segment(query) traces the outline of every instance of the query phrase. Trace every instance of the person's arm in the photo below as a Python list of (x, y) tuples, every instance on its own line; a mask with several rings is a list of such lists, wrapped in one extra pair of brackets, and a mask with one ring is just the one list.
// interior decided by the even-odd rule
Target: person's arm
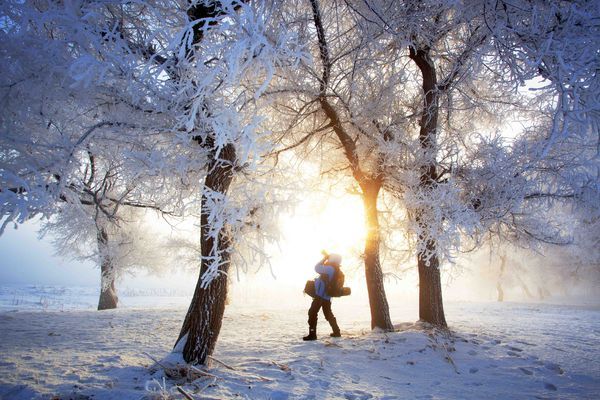
[(329, 276), (331, 276), (333, 272), (333, 267), (329, 265), (325, 265), (322, 260), (321, 262), (317, 263), (315, 267), (315, 271), (320, 274), (326, 274)]
[(324, 258), (318, 262), (315, 266), (314, 269), (317, 273), (321, 274), (326, 273), (325, 271), (325, 267), (324, 263), (326, 259)]

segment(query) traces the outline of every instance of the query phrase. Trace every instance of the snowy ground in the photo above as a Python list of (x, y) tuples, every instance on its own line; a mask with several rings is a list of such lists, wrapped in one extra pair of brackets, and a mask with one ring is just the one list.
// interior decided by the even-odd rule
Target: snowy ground
[[(399, 332), (384, 334), (369, 331), (368, 308), (342, 300), (335, 301), (333, 309), (342, 328), (343, 339), (331, 339), (326, 321), (320, 318), (318, 342), (306, 343), (298, 339), (306, 333), (306, 307), (284, 308), (265, 304), (261, 307), (234, 304), (228, 308), (215, 357), (236, 369), (231, 370), (214, 362), (210, 370), (217, 378), (205, 377), (183, 387), (196, 398), (313, 399), (500, 399), (525, 398), (595, 399), (600, 397), (600, 310), (595, 308), (507, 303), (450, 303), (446, 305), (447, 317), (453, 331), (453, 336), (436, 335), (404, 321), (414, 319), (415, 310), (392, 306), (392, 318), (400, 327)], [(185, 313), (185, 302), (178, 297), (158, 296), (151, 301), (140, 293), (122, 299), (130, 308), (111, 311), (78, 310), (72, 303), (91, 305), (95, 302), (73, 289), (67, 289), (58, 312), (48, 305), (35, 305), (40, 288), (28, 288), (19, 295), (4, 287), (0, 291), (0, 399), (125, 399), (158, 398), (158, 390), (165, 389), (175, 400), (184, 397), (176, 391), (177, 380), (162, 380), (164, 373), (144, 353), (161, 359), (170, 351)]]

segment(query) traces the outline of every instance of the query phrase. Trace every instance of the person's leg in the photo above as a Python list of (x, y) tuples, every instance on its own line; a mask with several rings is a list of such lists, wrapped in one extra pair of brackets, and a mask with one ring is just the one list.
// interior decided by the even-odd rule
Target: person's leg
[(312, 302), (308, 312), (308, 316), (309, 334), (302, 339), (305, 340), (316, 340), (317, 338), (316, 333), (316, 329), (318, 317), (318, 313), (321, 307), (321, 300), (319, 297), (315, 297)]
[(331, 301), (327, 301), (323, 300), (322, 305), (323, 313), (326, 319), (329, 323), (331, 327), (333, 332), (329, 336), (336, 337), (340, 337), (341, 333), (335, 317), (332, 312), (331, 307)]

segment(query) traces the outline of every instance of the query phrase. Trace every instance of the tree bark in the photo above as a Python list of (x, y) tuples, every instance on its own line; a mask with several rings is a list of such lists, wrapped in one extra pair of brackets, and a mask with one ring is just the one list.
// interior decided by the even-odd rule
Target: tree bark
[(361, 184), (367, 234), (364, 253), (365, 261), (365, 273), (369, 298), (371, 317), (371, 329), (378, 328), (388, 331), (393, 329), (389, 311), (389, 307), (386, 296), (379, 254), (380, 248), (380, 229), (378, 216), (377, 203), (378, 196), (381, 186), (379, 181), (372, 180)]
[[(419, 279), (419, 320), (427, 322), (442, 327), (447, 327), (443, 305), (441, 280), (438, 257), (434, 255), (429, 260), (429, 266), (424, 258), (422, 252), (417, 256)], [(433, 241), (429, 244), (433, 247)]]
[(101, 290), (97, 309), (100, 310), (113, 309), (117, 308), (118, 302), (115, 285), (115, 272), (113, 263), (108, 250), (108, 232), (103, 228), (98, 228), (97, 233), (97, 240), (101, 263)]
[[(437, 130), (439, 107), (439, 91), (434, 63), (430, 56), (428, 48), (421, 48), (409, 47), (409, 55), (421, 72), (422, 78), (422, 87), (424, 95), (423, 111), (420, 123), (419, 142), (424, 154), (424, 161), (420, 168), (420, 176), (419, 189), (425, 192), (433, 190), (437, 182), (436, 158), (437, 154)], [(419, 314), (420, 320), (442, 327), (447, 327), (443, 308), (442, 293), (439, 265), (439, 259), (436, 253), (437, 243), (430, 234), (426, 210), (417, 210), (417, 222), (424, 232), (418, 236), (419, 248), (423, 249), (417, 256), (417, 260), (419, 276)]]
[[(176, 348), (181, 340), (185, 340), (183, 351), (183, 357), (186, 362), (194, 364), (204, 364), (207, 358), (214, 350), (220, 331), (226, 303), (228, 285), (227, 274), (230, 264), (229, 237), (224, 229), (219, 232), (216, 245), (217, 251), (220, 257), (219, 275), (205, 288), (202, 284), (202, 278), (210, 263), (210, 259), (216, 255), (212, 252), (215, 238), (209, 236), (209, 222), (208, 217), (210, 213), (206, 195), (203, 195), (201, 206), (201, 249), (202, 259), (199, 277), (192, 300), (175, 346)], [(209, 165), (204, 185), (205, 189), (226, 195), (233, 179), (233, 168), (236, 158), (234, 144), (229, 144), (221, 152), (219, 160), (213, 160)]]

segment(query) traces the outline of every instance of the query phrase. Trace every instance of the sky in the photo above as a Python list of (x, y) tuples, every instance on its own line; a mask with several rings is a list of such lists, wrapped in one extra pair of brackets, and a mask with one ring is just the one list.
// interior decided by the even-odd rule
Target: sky
[(70, 285), (85, 286), (96, 285), (99, 279), (99, 272), (91, 261), (76, 261), (56, 255), (53, 247), (49, 239), (39, 240), (37, 233), (39, 226), (38, 221), (30, 221), (20, 225), (15, 229), (8, 227), (0, 238), (0, 284), (35, 284), (58, 285)]
[[(40, 227), (38, 220), (33, 220), (20, 225), (15, 229), (8, 227), (0, 238), (0, 285), (7, 284), (19, 284), (70, 286), (85, 286), (98, 287), (100, 279), (100, 271), (93, 260), (77, 260), (57, 254), (52, 244), (50, 237), (39, 238), (37, 233)], [(135, 276), (126, 276), (120, 282), (122, 287), (130, 286), (135, 287), (172, 287), (182, 280), (180, 272), (167, 277), (163, 276), (150, 276), (142, 273)]]

